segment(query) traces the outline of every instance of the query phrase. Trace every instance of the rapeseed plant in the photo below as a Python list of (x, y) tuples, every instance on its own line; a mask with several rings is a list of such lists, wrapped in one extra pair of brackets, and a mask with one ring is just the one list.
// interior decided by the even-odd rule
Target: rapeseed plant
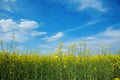
[[(102, 55), (88, 55), (90, 54), (88, 49), (86, 47), (86, 43), (80, 43), (77, 45), (78, 44), (73, 44), (69, 46), (67, 52), (63, 52), (62, 49), (63, 44), (60, 44), (60, 45), (53, 55), (41, 55), (34, 53), (29, 54), (25, 53), (21, 53), (13, 51), (13, 52), (5, 50), (1, 50), (0, 53), (0, 80), (120, 80), (120, 56), (119, 54), (115, 55), (111, 54)], [(104, 49), (104, 46), (100, 47)]]

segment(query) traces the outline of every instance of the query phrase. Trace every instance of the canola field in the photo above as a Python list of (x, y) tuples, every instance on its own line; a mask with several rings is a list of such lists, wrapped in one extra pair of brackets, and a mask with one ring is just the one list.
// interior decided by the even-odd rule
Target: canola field
[[(91, 55), (89, 54), (89, 50), (86, 49), (85, 46), (81, 49), (83, 50), (76, 50), (76, 49), (75, 45), (71, 45), (73, 46), (69, 47), (67, 52), (62, 51), (62, 46), (59, 46), (57, 50), (52, 54), (48, 55), (41, 55), (37, 53), (33, 52), (34, 53), (24, 53), (26, 52), (21, 53), (14, 51), (12, 52), (8, 50), (1, 50), (0, 53), (0, 80), (120, 80), (120, 54), (110, 54), (108, 50), (106, 53), (102, 54)], [(104, 50), (101, 52), (105, 52)], [(107, 54), (108, 52), (109, 54)], [(77, 53), (79, 54), (76, 54)]]

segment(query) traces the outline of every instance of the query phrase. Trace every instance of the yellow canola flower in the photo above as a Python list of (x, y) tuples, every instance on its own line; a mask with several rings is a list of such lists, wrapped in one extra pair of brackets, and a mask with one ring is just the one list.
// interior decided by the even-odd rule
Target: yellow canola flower
[(58, 56), (56, 55), (53, 57), (56, 59), (58, 59)]
[(114, 78), (114, 80), (120, 80), (120, 78)]

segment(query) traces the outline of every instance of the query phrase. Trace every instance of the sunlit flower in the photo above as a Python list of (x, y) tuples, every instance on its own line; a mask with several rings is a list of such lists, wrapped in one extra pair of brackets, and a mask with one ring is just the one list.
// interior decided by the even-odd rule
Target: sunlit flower
[(120, 80), (120, 78), (114, 78), (114, 80)]
[(53, 57), (56, 59), (58, 59), (58, 56), (56, 55)]

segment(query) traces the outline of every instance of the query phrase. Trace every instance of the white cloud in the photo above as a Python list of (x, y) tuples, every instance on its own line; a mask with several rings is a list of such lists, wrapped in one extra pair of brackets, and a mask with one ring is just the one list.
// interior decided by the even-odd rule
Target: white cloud
[(120, 30), (119, 29), (117, 30), (111, 29), (114, 27), (108, 27), (105, 32), (101, 33), (100, 33), (96, 36), (101, 37), (105, 37), (116, 38), (120, 38)]
[(63, 37), (64, 34), (62, 32), (58, 32), (58, 33), (50, 37), (43, 38), (42, 40), (49, 41), (47, 42), (55, 41)]
[(28, 20), (19, 20), (19, 22), (16, 21), (16, 22), (11, 19), (0, 19), (0, 36), (3, 36), (1, 37), (0, 38), (1, 39), (5, 41), (7, 41), (11, 40), (10, 34), (11, 36), (13, 32), (15, 33), (15, 37), (17, 42), (23, 42), (29, 39), (31, 38), (29, 37), (42, 35), (44, 34), (47, 34), (47, 32), (39, 32), (35, 30), (39, 27), (39, 25), (36, 21)]
[(15, 6), (16, 0), (0, 0), (0, 9), (5, 10), (10, 12), (14, 9), (12, 8), (16, 8), (13, 6)]
[(31, 34), (31, 36), (37, 36), (47, 34), (47, 32), (43, 32), (33, 31)]
[(18, 23), (14, 21), (11, 19), (1, 19), (0, 22), (0, 26), (3, 32), (12, 31), (15, 29), (24, 31), (28, 30), (26, 31), (31, 30), (38, 28), (39, 26), (39, 25), (36, 21), (28, 20), (22, 20)]
[(35, 29), (39, 27), (38, 23), (35, 21), (26, 20), (22, 20), (18, 26), (23, 29), (25, 30), (28, 29), (26, 30), (31, 29)]
[(106, 10), (103, 6), (102, 2), (99, 0), (69, 0), (69, 3), (73, 5), (73, 4), (76, 5), (77, 10), (81, 10), (80, 11), (90, 8), (96, 9), (96, 10), (104, 12), (102, 11), (106, 11)]
[(11, 19), (1, 19), (0, 22), (0, 28), (1, 28), (3, 32), (10, 31), (11, 31), (17, 28), (18, 25), (15, 23), (17, 22), (15, 22)]

